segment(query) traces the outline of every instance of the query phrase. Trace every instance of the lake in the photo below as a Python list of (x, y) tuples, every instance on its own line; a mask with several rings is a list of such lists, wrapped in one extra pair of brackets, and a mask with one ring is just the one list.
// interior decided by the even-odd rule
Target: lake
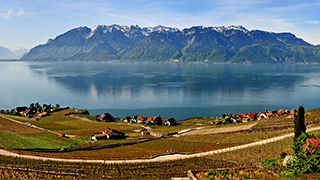
[(319, 108), (320, 101), (319, 97), (320, 91), (320, 65), (274, 64), (186, 64), (164, 63), (138, 63), (94, 62), (0, 62), (0, 109), (9, 109), (19, 106), (28, 105), (33, 102), (58, 104), (82, 109), (88, 109), (92, 115), (108, 112), (117, 117), (123, 118), (127, 116), (141, 115), (152, 116), (173, 117), (179, 120), (197, 116), (212, 117), (220, 116), (224, 113), (236, 113), (261, 112), (265, 109), (274, 110), (281, 108), (289, 110), (303, 104), (306, 109)]

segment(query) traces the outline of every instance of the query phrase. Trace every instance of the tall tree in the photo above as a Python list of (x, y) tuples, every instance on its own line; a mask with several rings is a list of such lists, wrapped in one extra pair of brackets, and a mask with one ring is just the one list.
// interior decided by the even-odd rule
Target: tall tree
[(304, 115), (305, 115), (304, 107), (303, 106), (299, 106), (299, 107), (296, 113), (294, 123), (295, 127), (294, 136), (294, 141), (296, 141), (298, 137), (303, 133), (301, 132), (306, 132), (305, 119)]

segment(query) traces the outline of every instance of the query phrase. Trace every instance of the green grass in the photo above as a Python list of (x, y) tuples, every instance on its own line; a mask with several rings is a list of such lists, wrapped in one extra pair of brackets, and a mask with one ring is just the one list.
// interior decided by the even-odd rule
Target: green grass
[(34, 133), (21, 134), (9, 132), (4, 132), (0, 131), (1, 142), (0, 143), (1, 147), (8, 149), (19, 148), (64, 148), (74, 146), (79, 144), (80, 142), (76, 141), (75, 139), (69, 138), (63, 138), (53, 134), (45, 133), (40, 133), (32, 134)]
[(59, 133), (62, 132), (66, 134), (75, 135), (90, 135), (94, 134), (101, 133), (102, 130), (108, 127), (125, 133), (133, 133), (133, 130), (137, 129), (141, 129), (141, 127), (128, 124), (124, 123), (108, 123), (92, 122), (79, 119), (71, 117), (61, 116), (50, 116), (42, 118), (38, 121), (34, 119), (30, 118), (30, 119), (26, 118), (10, 116), (12, 118), (22, 122), (29, 122), (34, 125)]
[(73, 146), (82, 143), (80, 140), (72, 138), (64, 138), (48, 132), (40, 130), (24, 125), (15, 123), (11, 121), (4, 119), (0, 117), (0, 146), (7, 149), (20, 148), (60, 148)]

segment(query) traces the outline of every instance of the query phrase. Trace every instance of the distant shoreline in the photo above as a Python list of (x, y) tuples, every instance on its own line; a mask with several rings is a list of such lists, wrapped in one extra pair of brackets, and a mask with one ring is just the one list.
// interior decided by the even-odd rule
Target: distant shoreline
[(23, 60), (17, 59), (0, 59), (0, 62), (21, 62), (19, 61), (23, 62)]
[(238, 64), (245, 65), (264, 64), (282, 64), (303, 65), (319, 65), (320, 63), (312, 62), (314, 63), (302, 63), (282, 62), (277, 62), (271, 63), (265, 62), (265, 63), (245, 62), (238, 62), (234, 63), (228, 62), (223, 63), (219, 62), (212, 62), (200, 61), (202, 62), (196, 61), (192, 61), (188, 62), (182, 61), (173, 61), (169, 60), (165, 61), (160, 61), (134, 60), (94, 60), (90, 61), (86, 60), (85, 61), (81, 60), (43, 60), (38, 60), (34, 61), (17, 59), (0, 59), (0, 62), (44, 62), (48, 63), (53, 62), (88, 62), (92, 63), (96, 62), (111, 63), (156, 63), (163, 64), (161, 63), (178, 64), (219, 64), (223, 65), (232, 64), (236, 65)]

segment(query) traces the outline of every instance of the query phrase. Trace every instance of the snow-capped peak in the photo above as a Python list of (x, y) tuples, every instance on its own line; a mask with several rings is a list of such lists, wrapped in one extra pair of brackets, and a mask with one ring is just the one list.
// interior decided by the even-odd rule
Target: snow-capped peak
[[(115, 24), (106, 26), (106, 25), (99, 24), (92, 27), (91, 30), (86, 36), (87, 39), (91, 37), (97, 32), (101, 32), (105, 34), (107, 33), (111, 33), (113, 31), (119, 31), (123, 32), (124, 35), (130, 38), (131, 37), (139, 35), (148, 36), (152, 33), (154, 32), (163, 33), (174, 33), (180, 31), (180, 29), (178, 28), (169, 27), (161, 25), (159, 25), (152, 27), (144, 27), (142, 28), (137, 25), (125, 26)], [(227, 33), (228, 35), (232, 34), (237, 31), (248, 32), (248, 30), (242, 26), (240, 25), (236, 26), (232, 25), (227, 27), (222, 26), (214, 27), (196, 26), (189, 28), (184, 29), (181, 31), (185, 31), (186, 35), (192, 34), (196, 32), (196, 31), (202, 33), (206, 32), (208, 30), (214, 30), (220, 33)], [(230, 31), (228, 32), (225, 31)]]
[(232, 25), (227, 27), (222, 26), (214, 27), (211, 29), (221, 33), (222, 32), (228, 30), (236, 30), (246, 32), (248, 32), (248, 30), (242, 26), (240, 25), (236, 26)]

